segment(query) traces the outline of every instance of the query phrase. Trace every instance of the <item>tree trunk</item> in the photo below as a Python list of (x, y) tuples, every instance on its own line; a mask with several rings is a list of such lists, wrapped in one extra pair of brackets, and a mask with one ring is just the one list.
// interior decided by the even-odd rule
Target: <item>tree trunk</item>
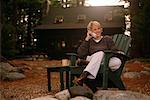
[(133, 38), (132, 41), (131, 56), (134, 57), (139, 57), (143, 54), (141, 54), (141, 49), (139, 48), (142, 48), (142, 43), (140, 42), (141, 40), (139, 38), (139, 34), (138, 36), (139, 32), (138, 34), (136, 30), (137, 26), (136, 28), (135, 25), (133, 21), (133, 17), (137, 15), (138, 15), (139, 11), (139, 0), (129, 0), (130, 4), (129, 10), (131, 17), (131, 37)]

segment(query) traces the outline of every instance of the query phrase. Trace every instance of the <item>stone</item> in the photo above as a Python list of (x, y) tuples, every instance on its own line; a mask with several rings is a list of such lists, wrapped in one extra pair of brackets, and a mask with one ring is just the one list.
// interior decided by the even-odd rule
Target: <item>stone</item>
[(140, 73), (147, 76), (150, 76), (150, 72), (148, 71), (141, 71)]
[(92, 100), (88, 98), (83, 96), (76, 96), (76, 97), (69, 99), (72, 100)]
[(23, 79), (26, 77), (24, 74), (16, 72), (10, 72), (6, 74), (3, 78), (5, 80), (12, 80), (10, 81), (14, 80)]
[(14, 80), (21, 79), (25, 78), (25, 75), (21, 73), (25, 72), (21, 69), (23, 68), (18, 67), (14, 67), (12, 66), (8, 63), (1, 62), (0, 65), (1, 63), (0, 70), (0, 79), (3, 80)]
[(68, 90), (69, 89), (65, 89), (65, 90), (59, 92), (55, 94), (55, 97), (59, 100), (68, 100), (70, 98), (70, 94)]
[(0, 65), (0, 69), (6, 71), (7, 72), (11, 72), (16, 69), (16, 68), (12, 66), (8, 63), (1, 62)]
[(125, 72), (124, 74), (123, 72), (123, 77), (126, 78), (140, 78), (142, 74), (139, 72)]
[(144, 67), (145, 72), (146, 71), (150, 71), (150, 68), (148, 67)]
[(120, 90), (116, 91), (104, 90), (101, 90), (97, 91), (94, 95), (93, 100), (150, 100), (150, 96), (149, 96), (135, 92), (127, 91), (122, 91)]
[(91, 98), (93, 98), (93, 94), (94, 94), (90, 88), (89, 88), (85, 85), (81, 86), (74, 86), (69, 89), (70, 94), (72, 98), (78, 96), (83, 96), (89, 98), (93, 99)]

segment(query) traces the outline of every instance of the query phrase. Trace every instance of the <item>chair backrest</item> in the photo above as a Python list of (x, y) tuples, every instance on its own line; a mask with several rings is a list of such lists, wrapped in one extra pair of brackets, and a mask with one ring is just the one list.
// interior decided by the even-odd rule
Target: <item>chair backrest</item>
[(131, 39), (132, 41), (131, 37), (124, 34), (114, 34), (112, 38), (114, 39), (112, 40), (116, 43), (114, 44), (127, 55), (129, 56), (129, 49), (131, 46)]

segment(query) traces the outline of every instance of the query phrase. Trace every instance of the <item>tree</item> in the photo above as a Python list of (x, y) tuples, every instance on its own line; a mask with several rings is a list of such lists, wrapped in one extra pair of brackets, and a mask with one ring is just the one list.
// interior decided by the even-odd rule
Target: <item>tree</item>
[[(36, 35), (35, 34), (33, 28), (38, 24), (40, 24), (40, 22), (42, 14), (42, 7), (41, 5), (43, 0), (2, 0), (2, 8), (1, 6), (2, 12), (2, 27), (2, 55), (8, 57), (16, 55), (14, 54), (22, 53), (23, 50), (24, 52), (27, 48), (31, 48), (35, 45), (33, 45), (33, 40)], [(12, 52), (8, 53), (8, 51), (20, 51), (18, 52)]]
[(149, 47), (150, 41), (149, 39), (150, 35), (150, 26), (149, 28), (150, 22), (150, 11), (149, 13), (150, 7), (149, 8), (150, 4), (150, 0), (125, 0), (123, 1), (128, 1), (130, 2), (129, 13), (131, 16), (131, 35), (133, 39), (132, 42), (131, 56), (136, 57), (144, 57), (149, 58), (150, 56), (150, 45)]

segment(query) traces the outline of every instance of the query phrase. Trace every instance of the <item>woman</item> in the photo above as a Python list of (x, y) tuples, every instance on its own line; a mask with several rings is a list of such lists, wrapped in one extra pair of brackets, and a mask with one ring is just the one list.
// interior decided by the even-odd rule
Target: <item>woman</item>
[[(84, 70), (80, 76), (80, 77), (75, 80), (75, 84), (82, 85), (83, 85), (83, 83), (87, 84), (93, 91), (94, 93), (97, 90), (95, 85), (93, 84), (96, 79), (98, 71), (100, 67), (100, 65), (104, 56), (104, 52), (103, 51), (107, 49), (115, 51), (117, 50), (113, 41), (111, 37), (109, 36), (102, 36), (103, 29), (102, 28), (101, 24), (97, 21), (91, 21), (87, 26), (87, 31), (85, 40), (82, 42), (77, 51), (78, 55), (78, 57), (82, 59), (86, 58), (87, 62), (88, 60), (89, 62)], [(113, 71), (117, 70), (120, 66), (121, 65), (121, 61), (120, 59), (116, 57), (112, 57), (109, 62), (109, 68)], [(92, 80), (93, 80), (92, 83), (86, 82), (87, 79)]]

